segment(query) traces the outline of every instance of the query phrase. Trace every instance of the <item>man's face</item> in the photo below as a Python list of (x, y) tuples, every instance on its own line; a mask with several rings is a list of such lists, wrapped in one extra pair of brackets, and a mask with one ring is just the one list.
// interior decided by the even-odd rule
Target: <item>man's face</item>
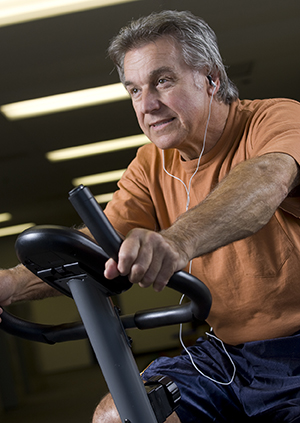
[(184, 62), (180, 48), (174, 40), (168, 37), (163, 37), (155, 41), (126, 53), (124, 63), (125, 85), (131, 96), (134, 109), (141, 129), (156, 146), (162, 149), (177, 148), (186, 160), (198, 157), (201, 150), (210, 99), (208, 82), (204, 73), (192, 71)]

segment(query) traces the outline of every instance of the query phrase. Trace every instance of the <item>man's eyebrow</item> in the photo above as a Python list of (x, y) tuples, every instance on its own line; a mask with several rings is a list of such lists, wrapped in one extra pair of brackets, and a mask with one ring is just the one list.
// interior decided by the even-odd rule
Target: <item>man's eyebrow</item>
[(125, 81), (124, 84), (125, 88), (129, 87), (127, 86), (132, 86), (133, 84), (133, 82), (129, 81)]
[[(155, 69), (154, 70), (150, 72), (150, 79), (154, 79), (160, 75), (164, 73), (170, 73), (174, 74), (175, 73), (173, 69), (170, 67), (166, 66), (162, 66), (162, 67)], [(124, 82), (125, 87), (131, 86), (135, 84), (132, 81), (128, 80)]]
[(170, 67), (166, 66), (163, 66), (150, 72), (150, 77), (154, 78), (155, 77), (164, 73), (170, 73), (174, 74), (174, 70)]

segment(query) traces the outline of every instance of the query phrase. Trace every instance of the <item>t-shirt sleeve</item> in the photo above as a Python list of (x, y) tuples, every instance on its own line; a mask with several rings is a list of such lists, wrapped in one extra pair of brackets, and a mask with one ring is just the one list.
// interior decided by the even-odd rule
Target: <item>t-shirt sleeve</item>
[[(279, 152), (287, 154), (293, 157), (300, 166), (300, 103), (292, 100), (283, 99), (281, 100), (274, 100), (256, 119), (253, 129), (252, 145), (251, 146), (253, 156), (259, 156), (274, 152)], [(300, 219), (300, 196), (288, 197), (283, 201), (280, 207), (284, 210)]]
[(105, 210), (106, 215), (116, 230), (125, 237), (130, 230), (137, 227), (153, 230), (157, 230), (157, 221), (155, 211), (148, 186), (147, 151), (146, 146), (139, 149), (137, 156), (131, 163), (123, 175), (118, 184), (118, 189), (114, 194), (113, 198), (108, 204)]

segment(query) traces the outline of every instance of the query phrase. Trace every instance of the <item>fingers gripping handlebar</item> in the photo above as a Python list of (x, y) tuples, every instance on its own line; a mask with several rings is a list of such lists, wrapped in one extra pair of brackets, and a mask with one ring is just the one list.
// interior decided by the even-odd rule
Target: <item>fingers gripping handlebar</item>
[[(95, 244), (91, 239), (80, 232), (75, 230), (58, 226), (41, 226), (28, 229), (19, 236), (16, 243), (16, 252), (19, 259), (25, 266), (40, 278), (67, 296), (71, 296), (68, 284), (68, 280), (80, 278), (89, 282), (96, 284), (105, 296), (109, 296), (122, 293), (130, 288), (131, 284), (126, 277), (120, 276), (113, 280), (107, 280), (103, 274), (104, 264), (110, 256), (116, 260), (118, 251), (122, 241), (108, 220), (88, 188), (80, 186), (69, 193), (69, 198), (72, 204), (96, 240), (99, 245)], [(191, 301), (185, 305), (157, 309), (138, 312), (134, 315), (121, 317), (124, 327), (129, 328), (137, 327), (143, 329), (188, 322), (194, 319), (205, 320), (210, 310), (211, 304), (211, 296), (209, 290), (201, 281), (185, 272), (181, 271), (175, 273), (169, 281), (168, 286), (186, 295)], [(25, 338), (41, 342), (52, 343), (84, 338), (86, 335), (85, 330), (81, 323), (52, 326), (35, 324), (18, 319), (4, 311), (1, 317), (2, 321), (0, 326), (6, 331)]]

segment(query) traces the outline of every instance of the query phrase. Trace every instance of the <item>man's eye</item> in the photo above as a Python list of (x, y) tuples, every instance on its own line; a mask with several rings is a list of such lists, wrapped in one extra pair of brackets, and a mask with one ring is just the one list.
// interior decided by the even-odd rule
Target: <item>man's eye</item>
[(137, 88), (133, 88), (130, 90), (130, 94), (133, 96), (137, 95), (139, 93), (139, 89)]
[(160, 78), (158, 81), (158, 85), (159, 85), (163, 84), (167, 82), (167, 79), (165, 78)]

